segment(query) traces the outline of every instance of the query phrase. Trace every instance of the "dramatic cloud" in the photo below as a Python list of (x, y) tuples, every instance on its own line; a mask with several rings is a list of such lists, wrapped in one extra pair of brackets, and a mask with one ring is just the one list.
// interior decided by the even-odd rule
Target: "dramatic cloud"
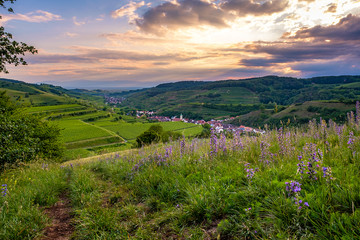
[(360, 17), (354, 16), (350, 14), (348, 16), (343, 18), (337, 24), (329, 26), (317, 26), (310, 28), (303, 29), (296, 32), (295, 36), (292, 38), (299, 39), (310, 38), (314, 38), (324, 40), (360, 40)]
[[(33, 27), (36, 31), (20, 32), (19, 39), (40, 48), (38, 55), (25, 55), (28, 66), (15, 68), (9, 67), (10, 73), (7, 77), (23, 80), (28, 79), (35, 82), (46, 80), (68, 81), (70, 86), (74, 80), (90, 80), (96, 82), (106, 81), (110, 86), (120, 84), (146, 86), (164, 82), (184, 80), (217, 80), (272, 75), (303, 77), (321, 75), (360, 74), (360, 0), (175, 0), (125, 0), (123, 1), (106, 1), (94, 9), (94, 5), (86, 4), (80, 15), (70, 15), (70, 21), (64, 21), (60, 24), (42, 24), (42, 28)], [(60, 20), (61, 16), (39, 11), (26, 14), (7, 14), (4, 22), (14, 19), (36, 22)], [(9, 27), (23, 31), (23, 22), (13, 21)], [(59, 1), (49, 1), (54, 5), (53, 9), (64, 11)], [(82, 5), (86, 0), (78, 0), (77, 4)], [(58, 12), (64, 16), (68, 16), (69, 12)]]
[(60, 15), (57, 15), (46, 11), (38, 10), (37, 11), (28, 13), (26, 14), (6, 14), (2, 16), (2, 19), (0, 19), (0, 23), (3, 24), (4, 24), (9, 21), (14, 20), (18, 20), (30, 22), (34, 22), (36, 23), (54, 21), (63, 20)]
[(229, 0), (224, 3), (220, 6), (225, 10), (232, 11), (236, 12), (238, 16), (255, 15), (265, 15), (283, 11), (288, 5), (288, 0), (234, 0)]
[(112, 50), (99, 48), (73, 47), (71, 48), (76, 52), (72, 54), (55, 54), (43, 53), (41, 52), (37, 55), (29, 56), (29, 62), (33, 64), (62, 63), (97, 63), (106, 61), (119, 60), (123, 60), (137, 62), (144, 62), (149, 61), (162, 62), (166, 61), (171, 62), (186, 62), (194, 60), (204, 59), (216, 56), (211, 54), (198, 54), (190, 52), (173, 53), (159, 54), (148, 52), (150, 53), (146, 53), (139, 51), (130, 51)]
[(167, 2), (152, 8), (145, 13), (141, 19), (137, 19), (136, 22), (138, 26), (142, 31), (160, 34), (165, 30), (173, 30), (182, 27), (186, 27), (206, 25), (210, 25), (216, 27), (227, 27), (226, 19), (228, 18), (228, 14), (221, 10), (215, 4), (198, 0), (183, 0), (175, 3)]
[(329, 4), (329, 7), (326, 11), (326, 12), (331, 13), (336, 13), (337, 9), (337, 4), (335, 3), (331, 3), (333, 4)]
[(138, 3), (134, 2), (131, 1), (130, 3), (116, 10), (111, 13), (112, 18), (117, 19), (115, 18), (120, 18), (125, 16), (128, 17), (129, 21), (129, 23), (133, 23), (135, 19), (136, 19), (139, 17), (135, 12), (137, 9), (146, 5), (150, 6), (149, 5), (151, 4), (145, 4), (144, 0)]
[[(136, 22), (139, 28), (143, 31), (157, 34), (161, 34), (165, 31), (170, 30), (175, 30), (180, 28), (197, 27), (203, 26), (205, 25), (220, 28), (229, 27), (230, 22), (238, 18), (244, 17), (248, 15), (253, 15), (257, 16), (268, 15), (283, 11), (288, 5), (288, 0), (236, 0), (216, 1), (194, 0), (179, 0), (177, 1), (167, 2), (149, 9), (142, 17), (137, 19)], [(126, 9), (121, 9), (122, 13)], [(130, 3), (132, 7), (135, 4)]]
[[(283, 36), (283, 41), (273, 42), (262, 42), (254, 43), (227, 50), (228, 51), (241, 51), (250, 52), (264, 57), (260, 57), (247, 58), (240, 60), (239, 65), (249, 67), (264, 67), (268, 68), (273, 67), (286, 66), (290, 68), (294, 71), (315, 73), (317, 71), (322, 72), (334, 65), (341, 66), (351, 72), (359, 71), (358, 67), (354, 67), (359, 60), (360, 56), (360, 43), (358, 40), (360, 37), (360, 17), (349, 15), (342, 19), (336, 24), (328, 26), (317, 26), (310, 28), (304, 28), (298, 31), (292, 37), (287, 34)], [(341, 69), (337, 67), (338, 73)], [(306, 40), (311, 38), (311, 42)]]
[[(267, 57), (261, 58), (245, 59), (241, 60), (240, 64), (247, 66), (270, 66), (279, 63), (286, 63), (306, 61), (314, 60), (329, 59), (334, 59), (340, 56), (354, 55), (360, 57), (360, 51), (359, 46), (350, 44), (342, 43), (333, 44), (328, 42), (320, 43), (314, 43), (294, 42), (292, 43), (271, 43), (253, 44), (246, 47), (243, 51), (248, 51), (259, 54), (267, 54)], [(358, 50), (353, 50), (355, 46)]]

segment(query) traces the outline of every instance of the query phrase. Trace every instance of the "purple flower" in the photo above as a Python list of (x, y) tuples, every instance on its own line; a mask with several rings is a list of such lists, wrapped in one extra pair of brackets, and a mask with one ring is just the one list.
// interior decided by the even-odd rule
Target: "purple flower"
[(246, 175), (248, 179), (248, 180), (252, 181), (251, 180), (254, 176), (256, 171), (258, 171), (258, 168), (252, 169), (254, 168), (250, 168), (250, 164), (249, 163), (245, 163), (247, 164), (244, 164), (245, 168), (245, 170), (247, 173), (247, 175)]
[(308, 202), (304, 202), (304, 205), (308, 207), (309, 207), (309, 206)]
[(323, 176), (326, 180), (328, 182), (333, 179), (332, 176), (331, 168), (329, 167), (324, 167), (322, 168), (323, 172)]
[(3, 184), (1, 190), (2, 190), (2, 194), (4, 198), (6, 196), (8, 191), (7, 186), (7, 184)]

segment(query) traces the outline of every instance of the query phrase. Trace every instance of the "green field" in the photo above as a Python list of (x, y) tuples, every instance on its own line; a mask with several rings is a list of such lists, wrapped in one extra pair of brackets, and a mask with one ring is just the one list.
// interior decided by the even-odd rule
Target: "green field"
[[(81, 157), (86, 157), (105, 152), (118, 151), (130, 148), (136, 137), (148, 129), (154, 123), (150, 123), (145, 119), (139, 119), (129, 116), (124, 115), (121, 121), (115, 121), (114, 114), (107, 111), (99, 110), (79, 104), (63, 104), (59, 105), (29, 107), (25, 111), (31, 114), (41, 114), (46, 119), (50, 119), (61, 128), (61, 137), (65, 144), (66, 150), (64, 159), (68, 160)], [(185, 136), (194, 136), (202, 131), (202, 127), (194, 124), (179, 122), (165, 122), (159, 124), (163, 127), (165, 131), (176, 131), (181, 133)]]
[[(114, 132), (118, 134), (123, 138), (127, 140), (133, 140), (139, 135), (148, 129), (153, 123), (135, 123), (115, 122), (103, 121), (99, 121), (94, 124)], [(164, 131), (175, 131), (184, 132), (185, 136), (194, 135), (201, 132), (202, 127), (194, 124), (181, 122), (163, 122), (155, 124), (160, 124), (164, 129)]]
[(54, 121), (62, 130), (62, 136), (65, 143), (73, 142), (78, 141), (97, 138), (110, 136), (114, 135), (105, 130), (90, 124), (84, 123), (83, 121), (70, 119), (68, 120)]

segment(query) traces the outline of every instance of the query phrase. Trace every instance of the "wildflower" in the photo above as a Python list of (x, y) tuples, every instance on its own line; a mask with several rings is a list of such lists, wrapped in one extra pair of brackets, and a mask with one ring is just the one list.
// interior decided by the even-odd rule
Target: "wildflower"
[(4, 198), (6, 196), (8, 191), (7, 186), (7, 184), (3, 184), (1, 190), (2, 190), (2, 194)]
[(215, 155), (217, 155), (218, 149), (218, 139), (216, 135), (215, 136), (215, 131), (212, 127), (211, 131), (210, 146), (210, 156), (213, 157)]
[(360, 123), (360, 102), (358, 101), (356, 101), (356, 124), (359, 125)]
[(301, 185), (300, 183), (295, 181), (291, 181), (290, 183), (288, 182), (284, 183), (286, 184), (286, 190), (288, 193), (289, 197), (292, 196), (297, 196), (297, 195), (301, 190)]
[(222, 133), (220, 137), (219, 146), (220, 150), (221, 148), (224, 154), (225, 154), (227, 150), (226, 143), (226, 136)]
[(254, 168), (250, 168), (250, 164), (249, 163), (245, 163), (247, 164), (244, 164), (246, 173), (247, 173), (246, 177), (251, 181), (251, 180), (254, 176), (256, 171), (258, 171), (258, 168), (252, 169)]
[(328, 181), (329, 181), (333, 179), (332, 176), (331, 168), (329, 167), (324, 167), (322, 168), (323, 172), (323, 178), (327, 179), (325, 180)]
[(183, 138), (180, 142), (180, 155), (182, 156), (185, 152), (186, 142), (185, 141), (185, 137), (183, 137)]
[(304, 206), (309, 207), (309, 206), (308, 202), (303, 202), (303, 200), (299, 200), (299, 201), (294, 203), (297, 205), (299, 205), (298, 209), (302, 209)]
[(306, 146), (302, 149), (304, 150), (303, 155), (308, 157), (308, 161), (306, 162), (303, 161), (303, 157), (302, 155), (298, 156), (299, 163), (297, 164), (298, 168), (297, 172), (301, 174), (301, 178), (305, 178), (303, 177), (307, 175), (309, 180), (318, 180), (316, 168), (317, 169), (319, 169), (322, 162), (323, 154), (321, 150), (320, 149), (316, 149), (316, 144), (309, 143), (311, 144), (306, 144)]
[(250, 211), (252, 208), (251, 207), (249, 208), (243, 209), (246, 211)]
[[(261, 140), (260, 145), (261, 152), (259, 161), (264, 163), (269, 164), (269, 163), (272, 159), (273, 158), (273, 154), (269, 151), (269, 147), (271, 146), (270, 144), (264, 141), (262, 141)], [(270, 157), (270, 161), (269, 159)]]

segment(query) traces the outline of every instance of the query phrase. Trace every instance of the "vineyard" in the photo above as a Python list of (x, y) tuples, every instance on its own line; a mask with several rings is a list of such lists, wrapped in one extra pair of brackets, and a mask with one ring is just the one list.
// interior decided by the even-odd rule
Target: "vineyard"
[[(61, 136), (66, 148), (65, 156), (65, 160), (69, 160), (82, 157), (86, 157), (102, 153), (130, 149), (137, 136), (147, 130), (153, 124), (146, 121), (129, 116), (123, 115), (120, 121), (115, 119), (118, 114), (78, 104), (63, 104), (61, 105), (56, 105), (32, 107), (25, 109), (26, 113), (38, 115), (45, 119), (51, 120), (55, 124), (61, 128)], [(185, 137), (194, 136), (202, 131), (202, 127), (194, 124), (179, 122), (163, 122), (159, 124), (163, 127), (165, 131), (176, 131), (182, 133)]]

